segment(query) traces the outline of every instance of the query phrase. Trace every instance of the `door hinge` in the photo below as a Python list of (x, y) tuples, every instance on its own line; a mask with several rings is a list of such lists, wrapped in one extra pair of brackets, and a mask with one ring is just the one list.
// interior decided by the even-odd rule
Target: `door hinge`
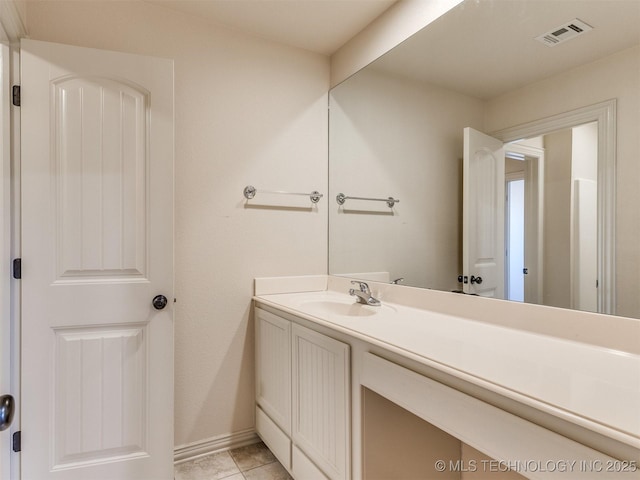
[(13, 260), (13, 278), (16, 279), (21, 279), (21, 258), (17, 258)]
[(12, 439), (12, 448), (14, 452), (20, 452), (21, 450), (21, 431), (16, 431), (18, 432), (14, 432)]
[(12, 88), (12, 102), (14, 106), (21, 106), (21, 89), (20, 85), (14, 85)]

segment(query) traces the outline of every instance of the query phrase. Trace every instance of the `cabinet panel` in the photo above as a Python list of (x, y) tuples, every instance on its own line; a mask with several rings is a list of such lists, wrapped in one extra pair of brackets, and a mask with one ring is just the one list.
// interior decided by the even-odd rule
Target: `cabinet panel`
[(263, 310), (257, 308), (255, 317), (256, 339), (256, 399), (258, 404), (269, 416), (287, 435), (291, 435), (291, 322)]
[(349, 346), (343, 343), (294, 323), (292, 327), (292, 367), (293, 413), (292, 433), (293, 441), (306, 453), (308, 457), (332, 479), (343, 479), (349, 477), (349, 431), (348, 427), (350, 420), (349, 393)]
[(258, 407), (256, 407), (256, 428), (257, 432), (264, 442), (279, 461), (288, 471), (291, 471), (291, 442), (288, 436)]
[(303, 452), (299, 450), (296, 446), (293, 446), (292, 451), (292, 475), (295, 479), (308, 480), (327, 480), (327, 477), (305, 456)]

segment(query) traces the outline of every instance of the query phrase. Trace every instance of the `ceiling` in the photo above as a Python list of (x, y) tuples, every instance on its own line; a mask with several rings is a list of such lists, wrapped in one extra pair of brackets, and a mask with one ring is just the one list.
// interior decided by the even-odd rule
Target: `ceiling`
[[(488, 99), (583, 64), (589, 63), (624, 49), (640, 44), (640, 0), (466, 0), (372, 64), (373, 68), (385, 70), (401, 76), (427, 82), (482, 99)], [(533, 39), (577, 18), (595, 28), (590, 31), (553, 47), (549, 47)]]
[(326, 55), (331, 55), (398, 0), (145, 0), (151, 3), (196, 16), (213, 23), (220, 24), (246, 32), (265, 39), (271, 40)]

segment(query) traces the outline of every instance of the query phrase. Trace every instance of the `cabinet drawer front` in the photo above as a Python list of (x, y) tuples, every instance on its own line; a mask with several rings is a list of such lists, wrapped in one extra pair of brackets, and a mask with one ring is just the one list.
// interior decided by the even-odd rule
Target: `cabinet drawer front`
[(290, 435), (291, 429), (291, 322), (258, 308), (255, 312), (256, 344), (256, 400), (259, 405), (284, 432)]
[(291, 471), (291, 442), (287, 435), (258, 407), (256, 407), (256, 428), (257, 432), (264, 442), (279, 461), (288, 471)]
[(292, 439), (319, 468), (331, 479), (348, 479), (350, 469), (349, 458), (350, 447), (349, 430), (350, 419), (349, 370), (349, 346), (343, 343), (294, 323), (292, 327), (292, 366), (293, 408)]
[(306, 480), (328, 480), (321, 470), (317, 467), (295, 446), (292, 447), (292, 475), (295, 479)]

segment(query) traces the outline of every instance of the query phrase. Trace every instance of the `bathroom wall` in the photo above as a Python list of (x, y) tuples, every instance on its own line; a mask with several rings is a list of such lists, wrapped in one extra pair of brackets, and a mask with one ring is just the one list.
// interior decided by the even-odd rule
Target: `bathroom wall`
[(453, 469), (436, 470), (435, 465), (438, 460), (445, 461), (447, 466), (461, 462), (461, 441), (399, 406), (372, 390), (362, 387), (363, 431), (363, 477), (369, 480), (418, 479), (460, 480), (460, 472)]
[(524, 172), (524, 162), (520, 160), (516, 160), (508, 158), (505, 158), (505, 174), (516, 173)]
[[(407, 285), (418, 285), (445, 290), (458, 289), (457, 275), (460, 271), (461, 231), (461, 161), (463, 153), (463, 128), (467, 126), (482, 129), (483, 101), (438, 87), (367, 69), (332, 90), (331, 95), (330, 167), (331, 189), (329, 242), (331, 247), (329, 271), (336, 273), (389, 272), (391, 279), (403, 277)], [(363, 202), (350, 199), (342, 208), (333, 200), (339, 192), (350, 196), (384, 198), (391, 196), (401, 201), (391, 210), (384, 202)]]
[[(136, 1), (108, 1), (74, 2), (28, 2), (28, 28), (32, 39), (175, 58), (175, 264), (176, 268), (175, 343), (175, 444), (179, 446), (221, 437), (253, 428), (253, 331), (249, 317), (253, 277), (327, 273), (327, 197), (315, 209), (267, 208), (246, 208), (242, 190), (248, 183), (262, 189), (327, 192), (327, 91), (329, 87), (329, 58), (256, 38), (161, 7)], [(308, 207), (308, 198), (283, 199), (286, 206)]]
[(587, 65), (572, 69), (560, 75), (537, 82), (489, 101), (487, 107), (485, 129), (490, 132), (615, 98), (617, 99), (617, 123), (616, 220), (616, 283), (617, 295), (616, 310), (619, 315), (640, 318), (640, 297), (637, 293), (637, 286), (640, 282), (640, 250), (637, 246), (637, 238), (640, 231), (640, 210), (634, 207), (640, 203), (640, 191), (637, 187), (640, 176), (640, 163), (637, 159), (640, 148), (640, 88), (640, 46), (636, 46)]
[[(371, 390), (363, 387), (363, 436), (364, 452), (363, 465), (364, 477), (369, 480), (410, 479), (465, 480), (522, 480), (526, 477), (507, 469), (507, 464), (496, 460), (484, 454)], [(435, 469), (438, 461), (443, 461), (444, 469)]]
[(570, 240), (571, 220), (571, 174), (572, 152), (572, 129), (566, 129), (544, 136), (545, 160), (544, 197), (544, 217), (543, 300), (544, 305), (566, 308), (571, 308), (571, 281), (570, 274), (571, 244)]

